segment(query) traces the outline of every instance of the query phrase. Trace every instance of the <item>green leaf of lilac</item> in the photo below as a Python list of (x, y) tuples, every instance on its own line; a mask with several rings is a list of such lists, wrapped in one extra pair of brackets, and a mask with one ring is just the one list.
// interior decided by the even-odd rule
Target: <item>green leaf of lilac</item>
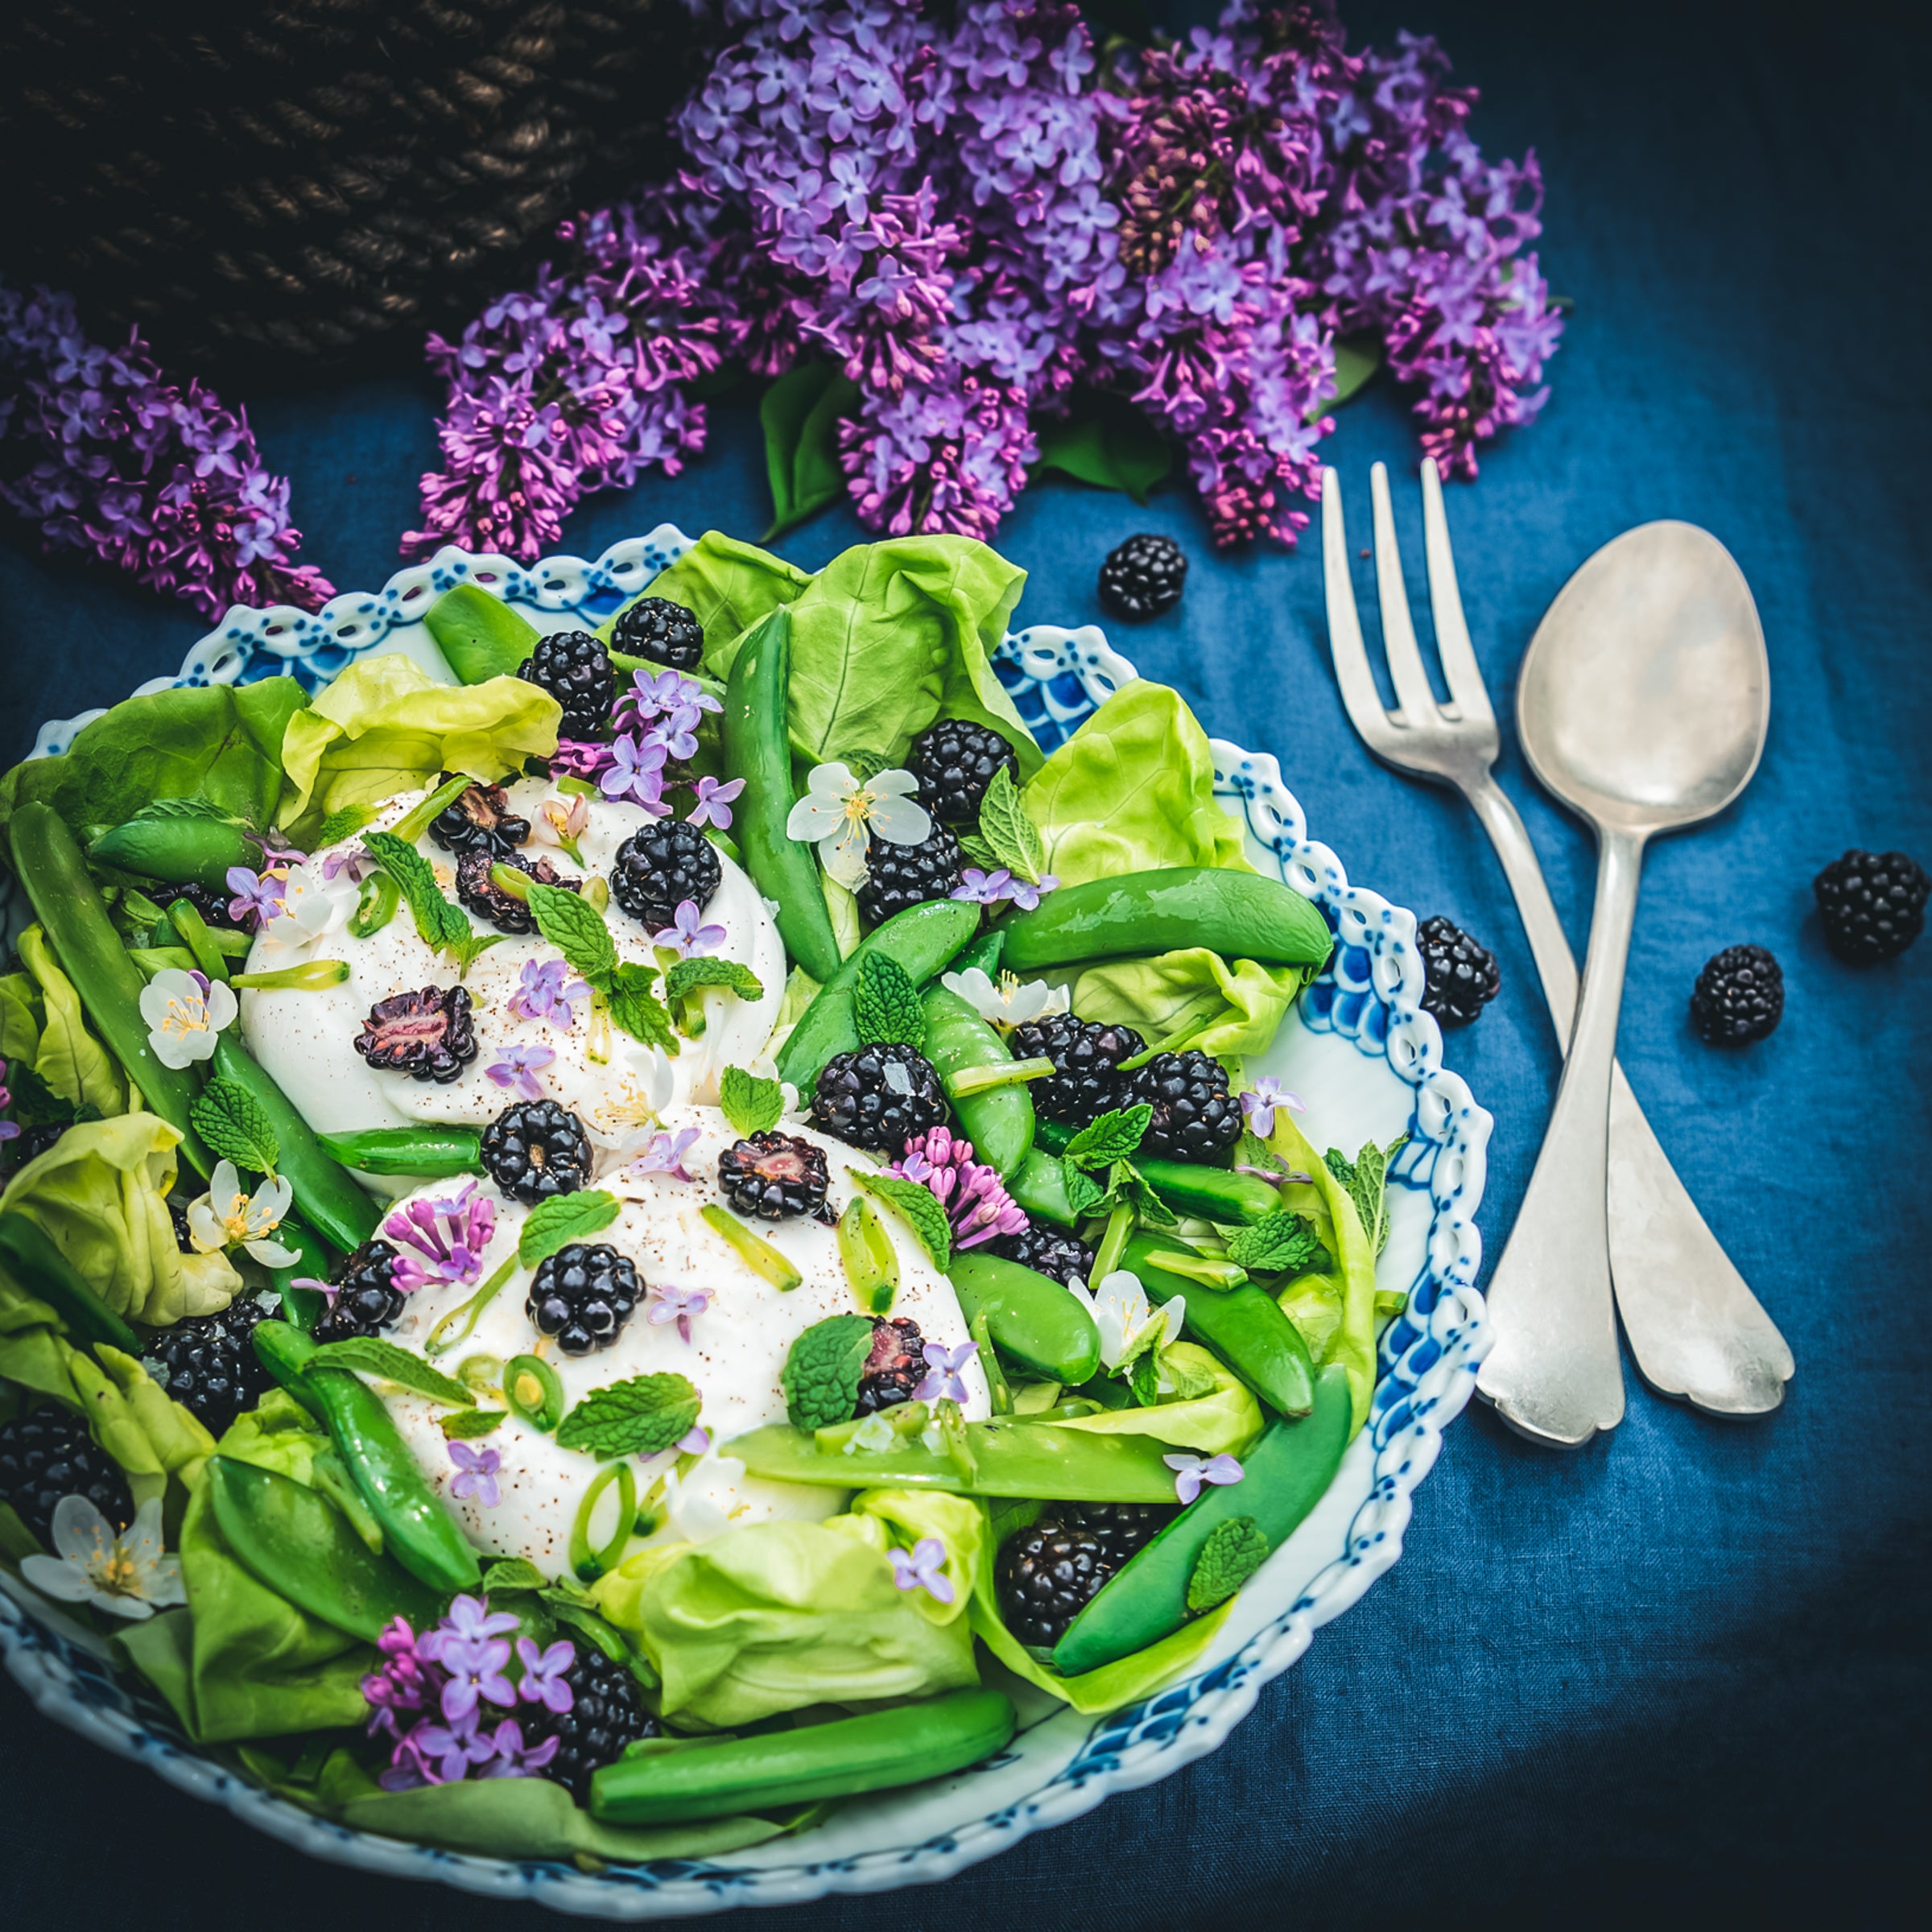
[(1268, 1214), (1255, 1224), (1240, 1228), (1228, 1239), (1228, 1257), (1249, 1273), (1279, 1274), (1296, 1276), (1315, 1270), (1321, 1261), (1329, 1258), (1312, 1220), (1300, 1213), (1284, 1209)]
[(1065, 1150), (1063, 1158), (1074, 1166), (1100, 1166), (1129, 1158), (1138, 1147), (1151, 1121), (1152, 1106), (1143, 1101), (1127, 1108), (1107, 1111), (1074, 1135)]
[(1317, 419), (1328, 410), (1341, 406), (1361, 390), (1379, 370), (1382, 359), (1381, 344), (1373, 333), (1362, 333), (1338, 339), (1334, 346), (1337, 392), (1332, 398), (1311, 411), (1311, 419)]
[(787, 1355), (780, 1380), (789, 1418), (795, 1427), (810, 1432), (851, 1420), (856, 1412), (858, 1388), (873, 1342), (873, 1323), (869, 1316), (843, 1314), (817, 1322), (799, 1335)]
[(393, 877), (410, 910), (419, 937), (436, 952), (455, 948), (470, 938), (471, 930), (467, 917), (446, 898), (436, 882), (430, 862), (413, 846), (392, 832), (368, 832), (362, 840), (369, 854)]
[(698, 989), (714, 986), (724, 986), (744, 1000), (757, 1000), (762, 997), (764, 988), (757, 976), (741, 962), (719, 958), (704, 957), (681, 960), (672, 965), (666, 976), (665, 997), (673, 1002)]
[(674, 1057), (680, 1049), (669, 1011), (655, 993), (656, 969), (632, 961), (614, 966), (603, 984), (613, 1023), (643, 1043), (661, 1046)]
[(210, 1080), (190, 1106), (190, 1122), (216, 1157), (231, 1160), (237, 1167), (266, 1174), (273, 1172), (279, 1157), (279, 1138), (272, 1119), (250, 1090), (235, 1080), (217, 1077)]
[(902, 1176), (848, 1168), (848, 1174), (858, 1189), (888, 1205), (910, 1225), (937, 1268), (944, 1272), (951, 1262), (951, 1230), (944, 1210), (935, 1195), (922, 1184)]
[(913, 982), (902, 967), (881, 951), (867, 954), (861, 960), (853, 996), (854, 1022), (861, 1042), (902, 1042), (917, 1050), (923, 1046), (927, 1031), (924, 1005)]
[(578, 893), (532, 881), (527, 888), (529, 907), (543, 939), (559, 950), (569, 968), (595, 987), (601, 985), (617, 968), (617, 956), (605, 916)]
[(996, 771), (983, 799), (979, 820), (980, 840), (992, 851), (997, 864), (1030, 883), (1038, 884), (1044, 862), (1044, 847), (1039, 832), (1023, 808), (1010, 771), (1002, 765)]
[(861, 396), (860, 386), (834, 364), (814, 361), (799, 364), (768, 389), (761, 402), (760, 417), (765, 439), (768, 479), (773, 501), (773, 520), (760, 541), (766, 543), (845, 496), (847, 481), (838, 460), (836, 431), (839, 419), (855, 409)]
[(609, 1460), (623, 1457), (648, 1457), (674, 1446), (696, 1425), (700, 1406), (699, 1394), (687, 1378), (679, 1373), (642, 1374), (594, 1391), (574, 1406), (556, 1429), (555, 1439), (560, 1447)]
[(1038, 422), (1034, 427), (1039, 451), (1034, 469), (1056, 469), (1093, 486), (1127, 493), (1137, 503), (1144, 503), (1150, 491), (1168, 474), (1173, 457), (1166, 438), (1131, 402), (1104, 392), (1088, 392), (1076, 398), (1067, 416)]
[(403, 1348), (378, 1336), (355, 1336), (321, 1345), (305, 1364), (306, 1368), (336, 1368), (386, 1381), (451, 1406), (468, 1409), (477, 1406), (473, 1391)]
[(777, 1125), (784, 1111), (783, 1088), (779, 1082), (753, 1076), (741, 1067), (728, 1067), (720, 1080), (720, 1107), (735, 1132), (743, 1137), (768, 1131)]
[(610, 1225), (617, 1217), (620, 1205), (613, 1195), (602, 1190), (585, 1190), (552, 1198), (535, 1206), (522, 1228), (518, 1241), (518, 1261), (523, 1267), (532, 1269), (570, 1244), (580, 1241)]
[(1187, 1588), (1186, 1602), (1189, 1612), (1198, 1615), (1229, 1599), (1260, 1568), (1270, 1552), (1268, 1538), (1253, 1517), (1243, 1516), (1223, 1520), (1211, 1530), (1199, 1551)]

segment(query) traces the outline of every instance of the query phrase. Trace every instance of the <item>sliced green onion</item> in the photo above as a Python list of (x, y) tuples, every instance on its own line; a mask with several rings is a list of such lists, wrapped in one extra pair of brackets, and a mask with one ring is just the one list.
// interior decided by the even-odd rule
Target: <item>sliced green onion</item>
[(1245, 1270), (1231, 1260), (1191, 1252), (1157, 1250), (1147, 1253), (1147, 1264), (1191, 1280), (1216, 1292), (1227, 1292), (1246, 1284), (1249, 1278)]
[(338, 960), (318, 960), (270, 971), (234, 975), (230, 983), (240, 989), (319, 991), (345, 982), (352, 971), (347, 961)]
[(366, 939), (384, 928), (395, 915), (401, 898), (398, 882), (388, 872), (378, 870), (363, 881), (356, 909), (348, 922), (347, 929), (352, 936)]
[(553, 1431), (563, 1418), (566, 1406), (566, 1396), (555, 1369), (539, 1356), (526, 1353), (513, 1357), (505, 1366), (502, 1385), (505, 1399), (512, 1410), (532, 1426), (547, 1434)]
[(489, 877), (492, 886), (522, 903), (527, 903), (530, 875), (519, 869), (498, 861), (491, 866)]
[(478, 1393), (500, 1393), (505, 1365), (502, 1359), (485, 1352), (466, 1356), (456, 1369), (456, 1378), (466, 1387)]
[(445, 1315), (433, 1328), (425, 1343), (425, 1353), (432, 1356), (442, 1355), (469, 1338), (485, 1308), (511, 1278), (519, 1265), (518, 1257), (513, 1253), (472, 1297)]
[(444, 782), (390, 828), (395, 836), (411, 844), (423, 836), (436, 817), (472, 786), (483, 782), (473, 774), (458, 774)]
[(739, 1222), (725, 1208), (714, 1203), (700, 1208), (700, 1217), (733, 1248), (743, 1261), (781, 1292), (789, 1292), (800, 1286), (803, 1276), (785, 1254)]
[(580, 795), (593, 799), (601, 799), (602, 796), (601, 787), (593, 782), (574, 774), (570, 774), (552, 780), (559, 794)]
[(601, 914), (607, 912), (609, 902), (609, 891), (607, 880), (601, 875), (593, 874), (583, 881), (580, 895), (587, 903)]
[(1051, 1059), (1038, 1057), (1027, 1059), (960, 1069), (945, 1083), (949, 1096), (956, 1099), (964, 1098), (980, 1092), (1044, 1077), (1055, 1071), (1055, 1063)]
[(877, 1318), (888, 1315), (897, 1296), (900, 1279), (897, 1251), (875, 1211), (863, 1195), (855, 1193), (837, 1223), (837, 1244), (841, 1263), (858, 1309)]
[[(592, 1480), (577, 1510), (569, 1540), (568, 1558), (572, 1573), (583, 1583), (592, 1583), (615, 1567), (635, 1529), (638, 1505), (635, 1479), (629, 1460), (619, 1460), (604, 1465)], [(614, 1481), (618, 1489), (617, 1522), (613, 1536), (601, 1548), (592, 1549), (589, 1541), (592, 1517), (605, 1492)]]

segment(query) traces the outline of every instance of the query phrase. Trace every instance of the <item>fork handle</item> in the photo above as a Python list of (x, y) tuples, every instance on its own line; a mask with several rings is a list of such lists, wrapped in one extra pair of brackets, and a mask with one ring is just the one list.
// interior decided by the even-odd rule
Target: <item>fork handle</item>
[[(1778, 1407), (1795, 1364), (1788, 1344), (1707, 1224), (1655, 1136), (1619, 1064), (1612, 1071), (1608, 1123), (1608, 1194), (1610, 1262), (1626, 1338), (1644, 1381), (1655, 1390), (1714, 1414), (1744, 1418)], [(1526, 828), (1513, 805), (1492, 775), (1462, 787), (1492, 840), (1513, 890), (1559, 1041), (1568, 1045), (1579, 985), (1575, 962)]]

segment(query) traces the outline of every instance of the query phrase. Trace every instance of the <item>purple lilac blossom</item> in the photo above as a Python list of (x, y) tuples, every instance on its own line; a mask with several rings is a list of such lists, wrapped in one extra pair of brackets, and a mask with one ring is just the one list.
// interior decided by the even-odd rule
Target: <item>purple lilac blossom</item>
[(665, 1282), (651, 1285), (646, 1320), (649, 1324), (660, 1326), (675, 1323), (682, 1340), (687, 1344), (691, 1341), (691, 1321), (706, 1311), (713, 1297), (711, 1291), (701, 1287), (685, 1287)]
[(956, 1598), (956, 1587), (944, 1570), (947, 1554), (943, 1542), (935, 1537), (920, 1538), (910, 1551), (894, 1547), (887, 1550), (897, 1587), (903, 1591), (923, 1587), (939, 1603), (950, 1604)]
[(592, 997), (592, 989), (584, 980), (568, 979), (569, 968), (562, 958), (543, 960), (526, 960), (521, 969), (518, 985), (507, 1000), (508, 1009), (520, 1018), (530, 1021), (550, 1021), (568, 1030), (575, 1025), (575, 1002)]
[(271, 873), (258, 874), (250, 868), (237, 866), (228, 869), (225, 876), (226, 886), (232, 896), (228, 907), (230, 919), (247, 923), (249, 930), (256, 930), (281, 914), (287, 881)]
[(695, 900), (685, 899), (678, 903), (671, 925), (651, 934), (654, 944), (675, 951), (681, 960), (714, 952), (729, 938), (727, 929), (720, 925), (703, 923), (700, 908)]
[(494, 1233), (496, 1205), (489, 1198), (475, 1198), (477, 1183), (471, 1180), (454, 1197), (414, 1201), (391, 1212), (383, 1222), (383, 1235), (399, 1248), (390, 1278), (398, 1292), (407, 1294), (433, 1283), (467, 1285), (481, 1279), (483, 1254)]
[(487, 1737), (490, 1752), (480, 1775), (486, 1778), (535, 1777), (540, 1775), (561, 1748), (562, 1738), (554, 1734), (526, 1748), (521, 1724), (514, 1719), (505, 1718)]
[(1029, 1224), (1024, 1212), (1012, 1201), (996, 1168), (975, 1162), (972, 1144), (957, 1138), (943, 1125), (906, 1141), (903, 1156), (891, 1167), (894, 1173), (924, 1184), (945, 1208), (956, 1245), (964, 1249), (1024, 1231)]
[(1227, 1485), (1240, 1483), (1245, 1474), (1241, 1464), (1231, 1455), (1223, 1453), (1205, 1459), (1187, 1454), (1169, 1454), (1163, 1456), (1164, 1463), (1175, 1472), (1176, 1497), (1183, 1506), (1194, 1502), (1203, 1484)]
[(560, 1640), (542, 1649), (532, 1638), (519, 1636), (514, 1643), (522, 1668), (518, 1688), (520, 1702), (540, 1705), (556, 1715), (567, 1714), (574, 1706), (574, 1692), (568, 1677), (576, 1662), (575, 1645), (568, 1640)]
[(597, 741), (559, 740), (555, 753), (548, 760), (552, 776), (568, 775), (588, 779), (597, 777), (611, 766), (615, 755), (612, 746)]
[[(5, 1084), (7, 1069), (6, 1062), (0, 1060), (0, 1110), (10, 1106), (14, 1100), (10, 1089)], [(18, 1123), (10, 1120), (0, 1121), (0, 1144), (18, 1137), (23, 1130)]]
[(501, 1491), (497, 1478), (502, 1466), (502, 1453), (493, 1447), (478, 1448), (468, 1443), (458, 1440), (448, 1443), (448, 1451), (459, 1472), (450, 1484), (450, 1493), (460, 1500), (473, 1497), (482, 1509), (494, 1509), (501, 1504)]
[(683, 1166), (684, 1157), (702, 1136), (701, 1129), (687, 1127), (673, 1133), (661, 1131), (654, 1133), (645, 1150), (634, 1156), (627, 1164), (627, 1170), (638, 1174), (661, 1173), (682, 1182), (691, 1183), (696, 1178)]
[(664, 744), (621, 734), (610, 748), (613, 762), (597, 777), (598, 786), (606, 799), (633, 802), (655, 815), (665, 815), (668, 810), (661, 803), (667, 753)]
[(1306, 1104), (1297, 1094), (1283, 1088), (1274, 1076), (1263, 1075), (1257, 1077), (1252, 1088), (1241, 1092), (1238, 1098), (1249, 1130), (1263, 1138), (1273, 1133), (1275, 1113), (1278, 1108), (1294, 1113), (1306, 1113)]
[(959, 1372), (976, 1356), (976, 1344), (970, 1340), (950, 1350), (938, 1343), (926, 1343), (922, 1352), (927, 1371), (913, 1391), (914, 1400), (932, 1402), (947, 1399), (962, 1403), (968, 1400), (968, 1391)]
[(745, 781), (741, 778), (723, 782), (708, 774), (697, 778), (694, 786), (695, 807), (687, 816), (687, 822), (702, 827), (708, 824), (727, 831), (733, 822), (730, 805), (745, 790)]
[(700, 683), (671, 668), (655, 674), (640, 670), (634, 673), (632, 687), (619, 696), (613, 711), (613, 723), (618, 729), (639, 729), (657, 719), (673, 716), (680, 712), (722, 712), (721, 702), (704, 691)]

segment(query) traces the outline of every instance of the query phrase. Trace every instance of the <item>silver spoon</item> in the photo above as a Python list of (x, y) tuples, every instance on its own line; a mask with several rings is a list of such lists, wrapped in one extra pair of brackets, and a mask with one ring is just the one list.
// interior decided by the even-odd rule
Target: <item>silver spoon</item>
[(1739, 567), (1715, 537), (1690, 524), (1661, 521), (1628, 531), (1598, 551), (1571, 578), (1534, 637), (1517, 683), (1517, 725), (1525, 753), (1542, 785), (1593, 826), (1600, 857), (1590, 939), (1574, 1027), (1551, 1121), (1518, 1218), (1487, 1291), (1497, 1340), (1479, 1375), (1478, 1389), (1519, 1433), (1550, 1445), (1578, 1446), (1622, 1420), (1624, 1403), (1609, 1261), (1606, 1179), (1609, 1100), (1616, 1029), (1644, 848), (1651, 836), (1695, 824), (1724, 809), (1748, 782), (1761, 754), (1769, 720), (1769, 663), (1754, 605)]

